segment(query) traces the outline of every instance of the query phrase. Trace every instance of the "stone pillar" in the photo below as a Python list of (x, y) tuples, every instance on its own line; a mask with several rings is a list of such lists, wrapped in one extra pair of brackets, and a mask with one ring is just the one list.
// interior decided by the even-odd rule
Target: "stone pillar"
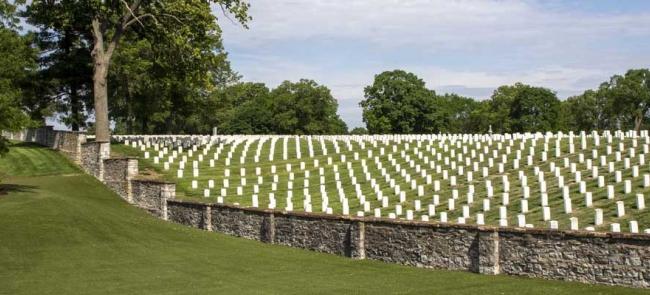
[(161, 218), (164, 220), (168, 220), (167, 200), (169, 199), (173, 199), (175, 194), (175, 184), (171, 183), (167, 183), (162, 186), (161, 190), (160, 201), (160, 206)]
[(138, 159), (136, 158), (130, 158), (128, 159), (127, 168), (126, 178), (127, 186), (127, 192), (126, 199), (127, 197), (127, 202), (132, 203), (133, 203), (133, 194), (132, 179), (138, 175), (139, 174)]
[(357, 229), (356, 234), (357, 232), (356, 241), (356, 254), (354, 258), (359, 259), (364, 259), (366, 258), (365, 249), (365, 222), (361, 221), (357, 222)]
[(485, 274), (495, 275), (500, 273), (499, 260), (499, 236), (497, 231), (491, 230), (480, 230), (477, 235), (478, 243), (478, 273)]
[(110, 142), (97, 142), (98, 146), (98, 162), (99, 168), (98, 166), (99, 171), (98, 178), (101, 181), (105, 180), (104, 179), (104, 161), (102, 160), (110, 158)]
[(211, 211), (212, 207), (210, 205), (206, 205), (205, 208), (203, 216), (203, 229), (208, 231), (212, 231), (212, 226), (211, 215), (212, 217)]
[(261, 241), (272, 244), (275, 243), (275, 214), (271, 211), (264, 219), (262, 234), (260, 238)]

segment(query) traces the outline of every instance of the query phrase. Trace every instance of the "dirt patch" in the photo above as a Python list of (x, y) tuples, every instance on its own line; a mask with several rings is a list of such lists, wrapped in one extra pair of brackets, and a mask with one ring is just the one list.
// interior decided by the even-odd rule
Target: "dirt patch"
[(137, 177), (138, 179), (151, 180), (164, 180), (164, 175), (152, 169), (145, 168), (145, 169), (139, 171), (139, 175)]

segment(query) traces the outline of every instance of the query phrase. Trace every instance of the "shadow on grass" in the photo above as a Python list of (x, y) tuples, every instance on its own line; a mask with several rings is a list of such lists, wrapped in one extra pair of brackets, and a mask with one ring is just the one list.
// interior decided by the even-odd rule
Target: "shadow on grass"
[(8, 194), (14, 192), (32, 192), (38, 187), (34, 186), (27, 185), (7, 184), (1, 184), (0, 182), (0, 197)]
[(9, 145), (10, 150), (12, 148), (42, 148), (44, 147), (36, 143), (12, 141), (10, 147)]

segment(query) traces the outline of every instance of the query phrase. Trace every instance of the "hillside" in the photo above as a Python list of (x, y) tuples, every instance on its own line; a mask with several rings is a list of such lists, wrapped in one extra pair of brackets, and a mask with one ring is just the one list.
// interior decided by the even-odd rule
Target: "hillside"
[(362, 293), (375, 294), (398, 293), (433, 293), (441, 291), (457, 294), (525, 293), (530, 294), (643, 294), (645, 290), (638, 290), (519, 278), (411, 268), (371, 261), (357, 261), (340, 257), (256, 242), (193, 229), (159, 220), (126, 203), (93, 178), (82, 173), (61, 156), (53, 151), (28, 145), (15, 145), (5, 158), (0, 158), (0, 170), (4, 175), (0, 189), (0, 294), (111, 294), (254, 293), (276, 294), (333, 293)]

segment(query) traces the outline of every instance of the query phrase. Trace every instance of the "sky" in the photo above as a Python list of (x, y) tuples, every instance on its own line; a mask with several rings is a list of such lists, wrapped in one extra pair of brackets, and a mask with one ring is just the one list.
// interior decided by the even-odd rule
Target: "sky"
[(285, 80), (296, 81), (305, 77), (328, 87), (339, 103), (339, 114), (350, 128), (364, 126), (359, 102), (363, 99), (363, 88), (372, 83), (375, 75), (388, 70), (400, 69), (414, 73), (424, 80), (427, 86), (439, 93), (455, 93), (481, 100), (488, 98), (498, 86), (519, 82), (553, 89), (561, 100), (595, 87), (615, 74), (622, 74), (629, 68), (650, 68), (650, 0), (605, 1), (601, 0), (579, 1), (445, 0), (250, 0), (250, 14), (253, 18), (247, 30), (225, 17), (219, 8), (214, 10), (223, 31), (224, 44), (233, 68), (247, 81), (265, 83), (272, 88)]

